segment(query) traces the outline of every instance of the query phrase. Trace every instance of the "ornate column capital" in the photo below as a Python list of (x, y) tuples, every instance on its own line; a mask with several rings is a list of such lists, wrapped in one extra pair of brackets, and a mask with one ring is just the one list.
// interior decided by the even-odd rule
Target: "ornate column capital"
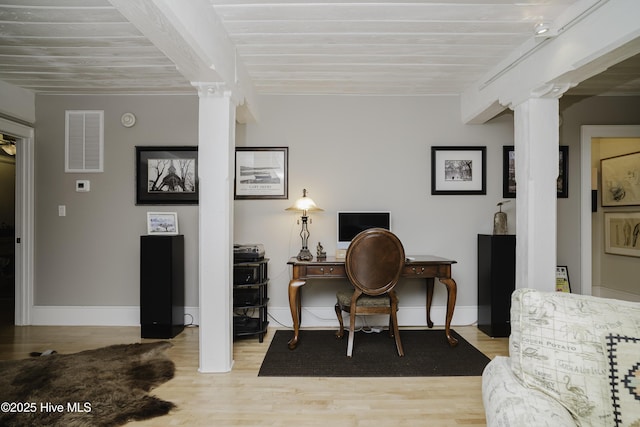
[(576, 85), (575, 83), (548, 83), (537, 87), (531, 90), (531, 97), (538, 98), (545, 98), (558, 99), (563, 96), (565, 92)]

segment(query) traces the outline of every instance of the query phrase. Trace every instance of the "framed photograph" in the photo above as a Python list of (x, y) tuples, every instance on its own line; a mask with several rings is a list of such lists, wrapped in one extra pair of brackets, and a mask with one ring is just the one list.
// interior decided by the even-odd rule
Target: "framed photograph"
[(503, 146), (503, 198), (515, 198), (516, 196), (515, 165), (515, 150), (513, 145), (509, 146)]
[[(514, 146), (503, 146), (503, 198), (516, 198), (515, 166), (515, 153)], [(559, 175), (557, 181), (557, 198), (568, 198), (568, 146), (559, 146)]]
[(486, 195), (486, 146), (431, 146), (431, 195)]
[(198, 204), (198, 156), (197, 147), (193, 146), (136, 146), (136, 205), (154, 205)]
[(235, 154), (235, 199), (288, 199), (288, 147), (237, 147)]
[(601, 171), (601, 194), (602, 206), (631, 206), (640, 205), (640, 152), (636, 152), (629, 154), (603, 159), (600, 161)]
[(178, 218), (176, 212), (147, 212), (147, 233), (150, 235), (174, 235), (178, 234)]
[(636, 257), (640, 257), (640, 212), (604, 212), (605, 236), (605, 253), (630, 256)]
[(569, 277), (568, 270), (567, 266), (556, 266), (556, 292), (565, 292), (570, 293), (571, 291)]

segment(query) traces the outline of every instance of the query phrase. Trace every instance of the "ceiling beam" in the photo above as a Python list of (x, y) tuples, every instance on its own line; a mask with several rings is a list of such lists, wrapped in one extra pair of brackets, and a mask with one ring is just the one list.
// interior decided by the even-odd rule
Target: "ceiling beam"
[(174, 62), (178, 71), (195, 86), (211, 85), (231, 94), (238, 106), (237, 117), (239, 121), (252, 120), (256, 117), (256, 104), (253, 84), (244, 66), (239, 60), (234, 46), (210, 3), (206, 0), (108, 0), (112, 5), (161, 51)]
[(559, 97), (569, 88), (640, 52), (640, 25), (637, 19), (640, 14), (640, 3), (636, 0), (582, 0), (552, 24), (553, 37), (541, 40), (532, 38), (523, 44), (517, 51), (487, 74), (472, 87), (463, 93), (461, 99), (461, 115), (464, 123), (484, 123), (505, 109), (513, 107), (530, 98), (550, 96)]

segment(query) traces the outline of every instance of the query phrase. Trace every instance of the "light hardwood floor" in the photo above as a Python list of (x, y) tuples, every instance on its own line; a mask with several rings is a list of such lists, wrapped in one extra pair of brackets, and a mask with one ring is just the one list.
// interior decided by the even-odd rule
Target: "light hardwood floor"
[[(173, 402), (178, 406), (170, 415), (141, 422), (130, 423), (131, 426), (329, 426), (333, 427), (460, 426), (485, 426), (485, 421), (481, 395), (481, 377), (385, 378), (288, 378), (258, 377), (257, 373), (275, 331), (271, 328), (262, 344), (256, 339), (244, 339), (234, 343), (234, 365), (231, 373), (215, 374), (198, 374), (198, 328), (189, 328), (171, 341), (174, 345), (168, 353), (177, 366), (175, 378), (151, 392), (161, 398)], [(10, 327), (2, 326), (0, 330), (0, 360), (26, 358), (31, 351), (55, 350), (61, 353), (70, 353), (109, 345), (153, 340), (141, 340), (139, 327)], [(490, 338), (473, 326), (459, 327), (454, 330), (491, 358), (509, 353), (507, 338)]]

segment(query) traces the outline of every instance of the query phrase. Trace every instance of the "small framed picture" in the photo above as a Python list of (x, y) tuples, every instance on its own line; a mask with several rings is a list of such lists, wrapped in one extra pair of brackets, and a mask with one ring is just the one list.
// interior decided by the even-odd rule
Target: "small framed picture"
[(636, 257), (640, 257), (640, 212), (604, 212), (605, 236), (605, 253), (630, 256)]
[(136, 146), (136, 205), (157, 205), (198, 204), (198, 152), (196, 146)]
[(569, 277), (568, 270), (567, 266), (556, 266), (556, 292), (565, 292), (570, 293), (571, 291)]
[(235, 154), (235, 199), (288, 199), (288, 147), (237, 147)]
[(636, 152), (619, 156), (604, 159), (600, 160), (601, 172), (602, 206), (629, 206), (640, 205), (640, 181), (638, 178), (640, 175), (640, 152)]
[[(514, 146), (503, 146), (503, 198), (516, 198), (515, 164), (515, 151)], [(559, 173), (557, 181), (557, 198), (568, 198), (568, 146), (559, 146)]]
[(431, 195), (486, 195), (486, 146), (431, 146)]
[(147, 212), (147, 233), (150, 235), (174, 235), (178, 234), (178, 218), (176, 212)]

